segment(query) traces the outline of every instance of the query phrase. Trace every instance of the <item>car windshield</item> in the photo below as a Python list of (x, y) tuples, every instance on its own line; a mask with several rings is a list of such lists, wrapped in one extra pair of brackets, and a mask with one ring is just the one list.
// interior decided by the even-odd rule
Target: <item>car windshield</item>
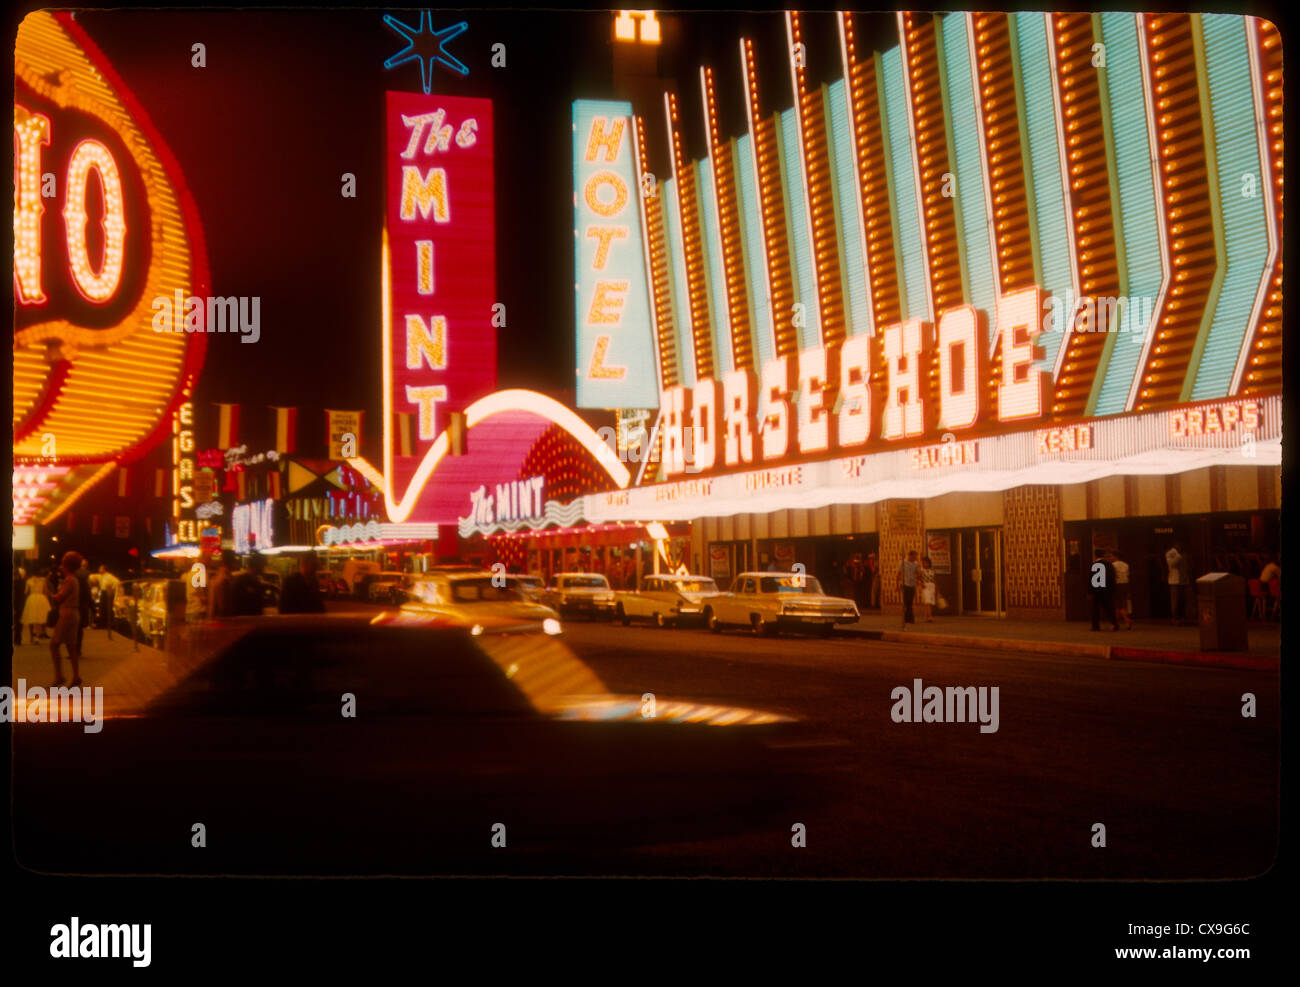
[(490, 576), (479, 579), (470, 579), (454, 580), (451, 584), (452, 597), (455, 602), (462, 603), (511, 602), (522, 601), (522, 596), (516, 588), (505, 586), (495, 586)]
[(817, 595), (822, 595), (822, 589), (816, 577), (794, 573), (789, 575), (774, 577), (764, 577), (761, 581), (761, 593), (799, 593)]
[(689, 580), (673, 580), (670, 584), (675, 587), (678, 591), (686, 593), (710, 593), (717, 592), (717, 587), (715, 583), (712, 579), (691, 579)]
[(567, 588), (607, 588), (608, 584), (606, 580), (603, 576), (581, 576), (577, 577), (564, 577), (562, 583)]

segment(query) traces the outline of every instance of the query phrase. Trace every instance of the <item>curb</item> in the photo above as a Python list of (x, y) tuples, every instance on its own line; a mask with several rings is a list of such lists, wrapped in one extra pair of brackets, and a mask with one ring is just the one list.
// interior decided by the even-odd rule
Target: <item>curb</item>
[(836, 629), (836, 635), (871, 640), (881, 640), (893, 643), (908, 642), (925, 645), (1063, 656), (1089, 657), (1106, 660), (1139, 661), (1259, 671), (1279, 671), (1280, 658), (1226, 652), (1220, 653), (1189, 652), (1163, 649), (1116, 646), (1105, 644), (1088, 644), (888, 631), (874, 631), (858, 629)]

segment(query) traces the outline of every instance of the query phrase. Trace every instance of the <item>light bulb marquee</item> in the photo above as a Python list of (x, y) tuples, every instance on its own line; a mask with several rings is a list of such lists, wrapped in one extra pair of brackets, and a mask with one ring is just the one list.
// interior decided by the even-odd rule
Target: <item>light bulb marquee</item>
[[(206, 258), (197, 214), (176, 163), (130, 91), (70, 14), (36, 11), (23, 19), (15, 43), (14, 375), (13, 402), (14, 455), (17, 463), (74, 466), (129, 460), (171, 433), (173, 414), (192, 392), (207, 344), (203, 333), (154, 332), (154, 298), (208, 293)], [(72, 470), (68, 477), (84, 478), (85, 470)]]
[[(1075, 436), (1093, 419), (1173, 408), (1279, 390), (1282, 148), (1278, 37), (1267, 21), (1237, 15), (1000, 13), (899, 14), (897, 48), (878, 53), (863, 51), (852, 16), (786, 13), (790, 76), (759, 78), (753, 40), (741, 39), (737, 72), (701, 67), (701, 90), (716, 212), (696, 207), (674, 93), (664, 95), (678, 209), (664, 209), (646, 247), (655, 261), (661, 243), (685, 245), (688, 296), (666, 351), (697, 354), (694, 384), (647, 363), (641, 373), (659, 373), (663, 471), (650, 481), (1044, 430)], [(817, 87), (803, 59), (807, 20), (837, 16), (843, 79)], [(708, 358), (709, 296), (722, 300), (732, 317), (733, 369)], [(747, 153), (724, 157), (717, 105), (740, 101), (747, 113)], [(744, 310), (768, 304), (775, 336), (763, 361)], [(758, 88), (776, 86), (791, 102), (791, 113), (761, 116)], [(710, 223), (723, 232), (722, 264), (699, 262)], [(655, 312), (674, 310), (668, 279), (649, 278)], [(812, 276), (793, 271), (795, 236), (808, 239)], [(728, 183), (757, 197), (758, 211), (748, 214), (739, 195), (720, 193), (723, 159)], [(975, 447), (923, 459), (966, 463)], [(716, 83), (723, 76), (740, 79), (732, 92)]]

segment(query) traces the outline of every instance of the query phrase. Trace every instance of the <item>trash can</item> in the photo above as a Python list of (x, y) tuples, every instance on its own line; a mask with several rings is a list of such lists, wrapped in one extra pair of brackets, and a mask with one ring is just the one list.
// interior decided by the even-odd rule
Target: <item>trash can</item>
[(1245, 583), (1241, 577), (1230, 573), (1217, 572), (1204, 575), (1196, 581), (1198, 620), (1201, 649), (1205, 651), (1247, 651), (1246, 611), (1244, 603)]

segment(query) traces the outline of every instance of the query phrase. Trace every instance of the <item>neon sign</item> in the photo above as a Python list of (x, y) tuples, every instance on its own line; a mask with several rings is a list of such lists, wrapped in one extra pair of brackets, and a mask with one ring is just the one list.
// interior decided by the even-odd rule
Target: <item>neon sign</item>
[(178, 292), (208, 294), (206, 263), (196, 210), (172, 157), (132, 94), (70, 14), (35, 11), (22, 20), (15, 44), (14, 133), (14, 449), (16, 460), (49, 458), (42, 436), (57, 435), (57, 460), (69, 464), (103, 462), (164, 440), (174, 412), (190, 393), (207, 344), (205, 336), (152, 332), (153, 298)]
[[(385, 292), (384, 345), (385, 399), (390, 411), (414, 415), (417, 427), (416, 455), (424, 455), (453, 415), (495, 388), (496, 364), (493, 143), (490, 100), (388, 92), (387, 97), (387, 213), (385, 275), (390, 289)], [(405, 487), (415, 467), (411, 459), (398, 464), (395, 477)], [(391, 445), (385, 451), (386, 459), (393, 456)]]
[[(937, 354), (927, 322), (910, 320), (881, 329), (885, 382), (884, 399), (878, 411), (870, 383), (877, 371), (868, 335), (851, 336), (841, 347), (816, 347), (765, 361), (759, 377), (742, 369), (724, 375), (721, 381), (702, 378), (691, 390), (682, 385), (664, 390), (661, 400), (665, 471), (669, 477), (782, 459), (793, 455), (859, 447), (873, 440), (897, 442), (925, 436), (942, 427), (952, 430), (967, 429), (981, 423), (980, 354), (986, 351), (977, 312), (968, 305), (942, 312), (937, 326)], [(998, 422), (1028, 421), (1045, 415), (1050, 375), (1033, 364), (1042, 356), (1034, 338), (1041, 332), (1039, 288), (1031, 287), (1005, 295), (998, 301), (996, 326), (1003, 356), (998, 386)], [(924, 386), (935, 361), (940, 370), (932, 407)], [(694, 457), (687, 456), (686, 431), (694, 429)], [(954, 453), (937, 452), (933, 462), (946, 464)], [(959, 455), (973, 462), (974, 446), (960, 450)]]
[(192, 402), (184, 402), (173, 415), (172, 470), (172, 491), (173, 495), (172, 514), (177, 543), (197, 543), (199, 539), (197, 522), (193, 516), (186, 518), (182, 512), (192, 512), (197, 504), (194, 493), (196, 448), (194, 439)]

